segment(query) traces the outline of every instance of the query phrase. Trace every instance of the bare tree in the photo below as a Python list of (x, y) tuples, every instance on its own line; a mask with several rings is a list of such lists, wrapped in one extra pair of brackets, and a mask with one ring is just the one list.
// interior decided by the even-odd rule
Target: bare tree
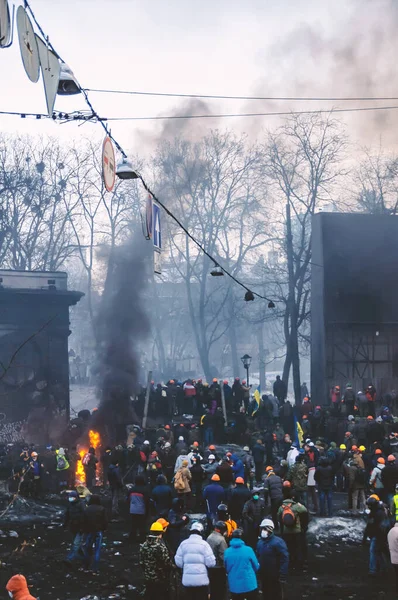
[(275, 231), (279, 236), (279, 242), (276, 246), (279, 257), (276, 265), (269, 269), (269, 277), (278, 298), (283, 307), (283, 333), (286, 345), (286, 355), (283, 373), (283, 381), (288, 382), (291, 366), (293, 371), (293, 382), (296, 402), (300, 403), (300, 363), (299, 350), (300, 338), (309, 339), (308, 326), (310, 291), (311, 235), (311, 219), (314, 213), (330, 202), (336, 185), (344, 173), (341, 164), (342, 153), (345, 146), (345, 138), (341, 130), (340, 124), (331, 118), (324, 118), (318, 115), (294, 116), (274, 133), (270, 133), (264, 146), (265, 162), (265, 177), (274, 195), (276, 210), (273, 216)]
[(354, 175), (354, 185), (356, 189), (354, 195), (357, 207), (362, 211), (373, 214), (398, 215), (398, 160), (396, 156), (384, 153), (380, 147), (376, 153), (366, 150), (364, 151), (364, 155)]
[[(169, 244), (171, 257), (178, 279), (185, 282), (190, 319), (199, 356), (207, 379), (216, 374), (211, 363), (211, 349), (233, 326), (233, 313), (230, 309), (231, 281), (228, 277), (210, 277), (208, 272), (220, 262), (235, 275), (239, 273), (247, 256), (265, 243), (266, 237), (265, 219), (260, 217), (258, 211), (259, 197), (263, 195), (259, 179), (259, 155), (256, 147), (248, 147), (246, 137), (239, 138), (228, 132), (214, 131), (195, 144), (176, 138), (173, 143), (165, 143), (157, 150), (156, 161), (161, 185), (161, 192), (182, 222), (216, 260), (214, 266), (183, 233), (170, 223)], [(232, 348), (236, 354), (236, 342)]]

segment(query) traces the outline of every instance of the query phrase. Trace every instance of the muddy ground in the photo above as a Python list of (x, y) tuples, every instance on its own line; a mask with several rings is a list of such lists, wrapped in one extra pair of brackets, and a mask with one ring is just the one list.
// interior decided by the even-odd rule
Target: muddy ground
[[(42, 600), (78, 600), (89, 595), (94, 595), (101, 599), (134, 600), (140, 597), (142, 586), (141, 572), (138, 563), (138, 544), (130, 544), (127, 539), (128, 527), (127, 507), (122, 520), (111, 524), (105, 537), (99, 576), (95, 576), (69, 567), (63, 562), (70, 540), (70, 534), (62, 529), (61, 521), (66, 502), (53, 497), (47, 500), (47, 506), (32, 507), (23, 503), (15, 511), (11, 510), (0, 523), (0, 565), (1, 586), (3, 590), (8, 578), (19, 571), (27, 577), (32, 594)], [(322, 536), (323, 527), (318, 520), (313, 521), (309, 545), (308, 570), (303, 573), (290, 575), (287, 587), (288, 600), (329, 598), (368, 600), (378, 598), (396, 598), (393, 573), (375, 582), (367, 577), (368, 547), (363, 547), (359, 542), (361, 530), (365, 523), (359, 519), (348, 520), (343, 517), (336, 519), (336, 524), (332, 526), (332, 520), (324, 520), (331, 534)], [(346, 504), (345, 494), (335, 494), (335, 502), (341, 509)]]

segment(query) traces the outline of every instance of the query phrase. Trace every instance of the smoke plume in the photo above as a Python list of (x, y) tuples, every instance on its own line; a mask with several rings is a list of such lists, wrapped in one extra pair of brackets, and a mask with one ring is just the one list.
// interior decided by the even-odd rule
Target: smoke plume
[(132, 409), (130, 399), (139, 389), (140, 362), (138, 347), (139, 342), (145, 339), (150, 330), (149, 322), (144, 306), (144, 294), (148, 277), (146, 260), (148, 247), (139, 234), (135, 241), (114, 249), (110, 255), (107, 276), (96, 325), (97, 342), (99, 350), (97, 364), (101, 390), (101, 399), (98, 411), (96, 413), (94, 426), (106, 439), (110, 443), (122, 439), (125, 433), (123, 425), (137, 421)]

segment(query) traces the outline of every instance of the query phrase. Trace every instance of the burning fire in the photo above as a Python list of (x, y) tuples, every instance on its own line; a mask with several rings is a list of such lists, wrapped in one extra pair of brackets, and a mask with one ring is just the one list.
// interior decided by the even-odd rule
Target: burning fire
[[(76, 464), (76, 468), (75, 477), (76, 485), (85, 484), (86, 482), (86, 477), (83, 462), (84, 456), (88, 453), (89, 448), (83, 446), (79, 446), (78, 452), (80, 457)], [(89, 447), (96, 449), (100, 447), (101, 443), (101, 438), (99, 433), (92, 430), (89, 430)]]
[(89, 439), (90, 447), (96, 449), (100, 446), (101, 442), (100, 435), (99, 433), (92, 430), (90, 430), (89, 433)]
[(75, 479), (76, 485), (78, 485), (85, 484), (86, 480), (86, 477), (84, 468), (82, 460), (87, 452), (87, 449), (80, 449), (79, 452), (80, 460), (77, 460), (76, 466)]

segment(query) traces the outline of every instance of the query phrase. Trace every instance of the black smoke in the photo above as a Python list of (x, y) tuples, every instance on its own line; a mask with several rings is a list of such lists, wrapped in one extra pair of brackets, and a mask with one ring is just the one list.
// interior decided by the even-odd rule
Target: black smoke
[(100, 404), (95, 414), (94, 427), (106, 440), (106, 444), (122, 440), (126, 424), (137, 422), (137, 418), (132, 408), (131, 398), (140, 390), (140, 361), (139, 344), (149, 335), (150, 327), (145, 307), (145, 293), (149, 276), (149, 244), (139, 234), (134, 241), (114, 249), (109, 256), (108, 270), (99, 312), (96, 321), (96, 334), (98, 351), (97, 368), (101, 392)]

